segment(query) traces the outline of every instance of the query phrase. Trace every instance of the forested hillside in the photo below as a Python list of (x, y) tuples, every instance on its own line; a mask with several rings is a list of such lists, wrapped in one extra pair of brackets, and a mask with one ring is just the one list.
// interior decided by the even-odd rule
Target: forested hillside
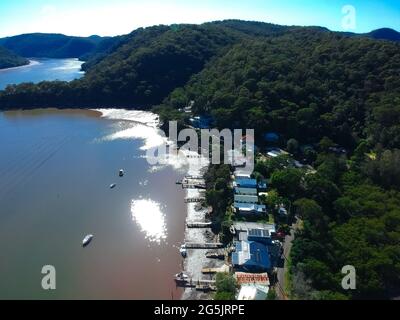
[(17, 55), (14, 53), (0, 46), (0, 69), (15, 67), (25, 65), (29, 63), (30, 62), (26, 59)]
[(78, 58), (96, 49), (97, 45), (104, 39), (97, 36), (82, 38), (84, 37), (73, 37), (60, 34), (47, 34), (36, 33), (32, 34), (26, 34), (10, 37), (0, 39), (0, 45), (10, 50), (23, 57), (35, 57), (58, 58)]
[[(155, 104), (159, 104), (174, 89), (182, 86), (195, 74), (201, 71), (206, 63), (213, 58), (222, 55), (233, 45), (241, 42), (248, 38), (264, 38), (268, 35), (277, 35), (284, 28), (269, 24), (229, 21), (225, 23), (208, 23), (200, 26), (194, 25), (183, 25), (159, 26), (136, 30), (131, 34), (111, 43), (109, 47), (90, 57), (86, 67), (87, 73), (84, 78), (70, 83), (54, 82), (35, 85), (31, 84), (25, 84), (10, 87), (4, 92), (0, 94), (0, 107), (4, 108), (46, 106), (51, 104), (62, 106), (123, 106), (149, 108)], [(104, 53), (110, 50), (109, 54)]]
[(235, 46), (222, 57), (209, 63), (201, 73), (193, 77), (183, 90), (178, 87), (165, 102), (165, 105), (175, 108), (190, 100), (196, 100), (195, 109), (198, 113), (212, 113), (218, 127), (239, 127), (254, 128), (261, 136), (266, 129), (283, 133), (288, 139), (294, 137), (303, 143), (318, 142), (323, 136), (328, 136), (337, 143), (348, 148), (353, 148), (359, 138), (367, 138), (388, 147), (400, 147), (400, 79), (398, 75), (400, 68), (400, 44), (359, 38), (347, 38), (332, 33), (320, 32), (310, 29), (292, 31), (278, 37), (243, 42)]
[[(293, 210), (302, 220), (302, 226), (297, 232), (292, 254), (293, 297), (310, 299), (389, 298), (400, 294), (400, 129), (400, 42), (369, 39), (366, 35), (342, 34), (316, 27), (285, 27), (262, 23), (231, 20), (200, 25), (182, 25), (160, 26), (136, 30), (127, 36), (102, 40), (87, 53), (86, 74), (84, 78), (70, 82), (47, 82), (9, 86), (0, 93), (0, 109), (47, 107), (136, 107), (157, 110), (163, 120), (177, 119), (184, 123), (188, 118), (180, 109), (194, 100), (193, 113), (213, 116), (216, 128), (255, 128), (257, 145), (264, 146), (263, 134), (273, 131), (280, 135), (279, 147), (286, 147), (295, 158), (316, 169), (313, 173), (294, 167), (286, 158), (257, 163), (255, 176), (269, 180), (273, 192), (285, 203), (290, 203)], [(345, 292), (340, 288), (341, 268), (345, 265), (353, 265), (359, 270), (357, 291)], [(383, 30), (372, 33), (371, 37), (396, 39), (396, 33)]]

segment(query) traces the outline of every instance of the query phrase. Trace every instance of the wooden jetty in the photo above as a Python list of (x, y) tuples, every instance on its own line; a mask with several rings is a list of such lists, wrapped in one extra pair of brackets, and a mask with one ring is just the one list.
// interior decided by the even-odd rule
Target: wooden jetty
[(220, 252), (216, 251), (214, 252), (208, 252), (206, 253), (206, 257), (212, 259), (217, 259), (224, 260), (225, 258), (225, 252), (223, 251)]
[(187, 225), (188, 228), (211, 228), (212, 224), (212, 222), (188, 222)]
[(213, 268), (203, 268), (202, 271), (203, 274), (211, 274), (229, 272), (229, 266), (225, 265), (221, 266), (223, 267)]
[(187, 249), (214, 249), (223, 248), (223, 244), (221, 243), (198, 243), (188, 242), (184, 244)]
[(185, 179), (198, 180), (204, 180), (204, 177), (200, 176), (187, 175), (186, 177), (185, 175)]
[(219, 272), (219, 268), (203, 268), (202, 271), (203, 274), (214, 274)]
[(216, 286), (209, 284), (199, 284), (195, 286), (196, 290), (205, 292), (212, 291), (217, 291), (217, 290)]
[(199, 203), (203, 201), (205, 199), (203, 198), (185, 198), (185, 203)]
[(196, 290), (203, 291), (215, 291), (216, 289), (216, 281), (214, 280), (209, 280), (201, 279), (197, 280), (190, 279), (183, 281), (177, 281), (176, 283), (177, 287), (191, 288), (195, 288)]
[[(206, 186), (205, 181), (203, 177), (191, 176), (186, 176), (186, 177), (181, 180), (182, 181), (177, 181), (176, 184), (181, 185), (183, 189), (206, 189)], [(192, 201), (195, 202), (197, 201)]]
[(182, 188), (185, 189), (206, 189), (206, 186), (205, 185), (197, 184), (182, 184)]

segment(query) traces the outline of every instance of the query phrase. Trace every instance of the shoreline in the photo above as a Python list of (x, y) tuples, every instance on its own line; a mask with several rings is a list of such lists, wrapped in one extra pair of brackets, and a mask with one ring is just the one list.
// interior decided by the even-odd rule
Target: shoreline
[[(187, 203), (186, 208), (184, 233), (182, 243), (191, 242), (216, 242), (217, 236), (208, 228), (188, 228), (187, 222), (206, 222), (206, 217), (208, 208), (198, 208), (198, 204), (194, 203)], [(206, 258), (206, 253), (209, 249), (189, 249), (186, 258), (181, 260), (182, 269), (177, 272), (183, 272), (189, 275), (194, 282), (203, 279), (210, 280), (209, 276), (202, 273), (202, 268), (221, 268), (226, 261)], [(209, 160), (205, 158), (197, 151), (179, 150), (178, 154), (171, 157), (166, 157), (164, 165), (171, 166), (178, 169), (184, 167), (184, 175), (205, 177), (203, 176), (209, 164)], [(160, 130), (159, 116), (157, 114), (147, 111), (120, 109), (91, 109), (100, 113), (102, 117), (115, 120), (130, 121), (150, 127), (155, 130)], [(180, 300), (208, 300), (212, 298), (211, 294), (206, 292), (198, 291), (194, 288), (183, 288)], [(186, 189), (184, 193), (185, 198), (197, 198), (204, 197), (204, 190), (194, 189)], [(164, 143), (173, 143), (164, 136)], [(179, 199), (180, 202), (186, 199)]]
[(26, 68), (41, 64), (39, 61), (35, 60), (29, 60), (29, 64), (26, 64), (21, 66), (6, 68), (0, 69), (0, 72), (4, 72), (11, 71), (19, 69)]
[[(164, 137), (160, 134), (160, 123), (158, 114), (147, 111), (120, 109), (65, 109), (47, 108), (30, 110), (34, 116), (38, 110), (39, 114), (44, 111), (49, 112), (55, 112), (59, 110), (67, 112), (84, 112), (87, 116), (96, 117), (101, 117), (112, 120), (132, 122), (137, 124), (142, 134), (142, 137), (137, 131), (131, 132), (132, 128), (120, 128), (127, 134), (122, 136), (123, 139), (144, 139), (144, 145), (147, 145), (146, 135), (150, 133), (163, 138), (156, 143), (169, 143), (168, 139)], [(194, 203), (185, 204), (184, 221), (176, 221), (176, 223), (185, 223), (182, 240), (181, 243), (192, 242), (214, 242), (217, 236), (208, 228), (203, 228), (199, 229), (187, 227), (187, 222), (205, 222), (208, 209), (202, 207), (199, 211), (198, 204)], [(209, 164), (209, 160), (201, 156), (199, 152), (184, 150), (180, 150), (176, 156), (167, 157), (164, 162), (160, 163), (161, 167), (170, 166), (177, 172), (181, 171), (184, 175), (199, 176), (204, 177), (204, 173)], [(176, 273), (183, 272), (187, 274), (195, 281), (202, 279), (210, 280), (209, 276), (202, 274), (202, 268), (217, 268), (223, 265), (224, 261), (206, 258), (206, 253), (209, 249), (189, 249), (185, 259), (180, 258), (178, 268)], [(194, 288), (182, 288), (182, 293), (175, 299), (184, 300), (208, 300), (212, 298), (211, 294), (206, 292), (198, 291)], [(184, 199), (175, 199), (181, 201), (185, 201), (185, 198), (195, 198), (203, 197), (204, 190), (194, 189), (187, 189), (183, 191)], [(18, 116), (18, 111), (12, 109), (10, 116), (14, 113)], [(149, 130), (143, 132), (142, 126), (146, 126)], [(174, 274), (170, 274), (170, 279), (173, 281)], [(159, 165), (154, 165), (155, 170)], [(180, 250), (178, 245), (175, 250)], [(121, 139), (120, 135), (115, 139)]]

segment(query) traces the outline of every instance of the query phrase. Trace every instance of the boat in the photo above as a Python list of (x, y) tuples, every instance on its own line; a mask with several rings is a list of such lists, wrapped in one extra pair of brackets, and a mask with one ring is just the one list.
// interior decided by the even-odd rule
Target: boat
[(110, 189), (114, 189), (116, 186), (116, 184), (111, 184), (110, 187)]
[(212, 259), (221, 259), (221, 260), (225, 259), (225, 254), (223, 252), (219, 252), (217, 251), (215, 252), (208, 252), (206, 253), (206, 257)]
[(119, 171), (119, 176), (122, 177), (124, 176), (124, 170), (122, 169), (120, 170)]
[(82, 246), (85, 247), (89, 245), (92, 240), (94, 236), (91, 234), (87, 235), (86, 235), (82, 242)]
[(182, 256), (182, 257), (186, 258), (187, 254), (187, 249), (185, 245), (182, 245), (179, 250)]
[(189, 281), (190, 277), (184, 273), (183, 272), (179, 272), (181, 273), (176, 274), (174, 278), (175, 281), (179, 283), (185, 283)]

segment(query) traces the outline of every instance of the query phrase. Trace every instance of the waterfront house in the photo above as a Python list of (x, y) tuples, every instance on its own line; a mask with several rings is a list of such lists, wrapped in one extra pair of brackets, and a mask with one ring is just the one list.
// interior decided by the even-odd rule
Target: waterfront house
[(234, 190), (235, 194), (242, 195), (251, 195), (255, 196), (259, 193), (258, 192), (256, 188), (247, 188), (235, 187)]
[(247, 240), (252, 241), (254, 241), (262, 243), (268, 245), (272, 244), (272, 239), (270, 230), (264, 229), (249, 229), (247, 233)]
[(269, 252), (268, 247), (267, 247), (261, 243), (253, 241), (235, 241), (235, 248), (232, 254), (232, 264), (234, 268), (238, 270), (242, 270), (248, 272), (269, 272), (271, 269), (271, 264)]
[(274, 224), (268, 223), (247, 222), (240, 222), (238, 221), (233, 223), (233, 226), (236, 232), (237, 233), (244, 232), (248, 233), (248, 230), (255, 229), (263, 229), (267, 230), (271, 233), (272, 233), (276, 232), (276, 228)]
[(266, 207), (267, 206), (253, 203), (237, 203), (235, 202), (234, 206), (236, 215), (237, 214), (246, 216), (247, 215), (261, 215), (266, 214)]
[(252, 284), (256, 284), (268, 287), (270, 284), (268, 273), (251, 273), (239, 272), (235, 272), (234, 275), (236, 281), (239, 286), (243, 285)]
[(266, 300), (269, 291), (269, 287), (259, 285), (255, 284), (249, 284), (241, 286), (239, 293), (237, 297), (237, 300), (243, 300), (241, 301), (248, 300)]
[(234, 183), (234, 186), (242, 188), (257, 188), (258, 184), (256, 179), (242, 178), (237, 178)]
[(251, 173), (244, 171), (245, 170), (236, 169), (234, 173), (234, 174), (235, 179), (250, 179), (251, 177)]
[(270, 284), (269, 277), (267, 273), (250, 273), (236, 272), (234, 275), (237, 283), (240, 287), (239, 293), (237, 297), (238, 300), (265, 300), (267, 296), (269, 289)]
[(258, 198), (257, 194), (255, 195), (251, 195), (235, 194), (234, 196), (234, 200), (235, 204), (238, 203), (244, 203), (257, 204), (258, 202)]
[(237, 239), (240, 241), (253, 241), (261, 243), (265, 245), (272, 245), (272, 234), (275, 233), (275, 228), (271, 229), (263, 228), (250, 228), (245, 231), (237, 232)]

